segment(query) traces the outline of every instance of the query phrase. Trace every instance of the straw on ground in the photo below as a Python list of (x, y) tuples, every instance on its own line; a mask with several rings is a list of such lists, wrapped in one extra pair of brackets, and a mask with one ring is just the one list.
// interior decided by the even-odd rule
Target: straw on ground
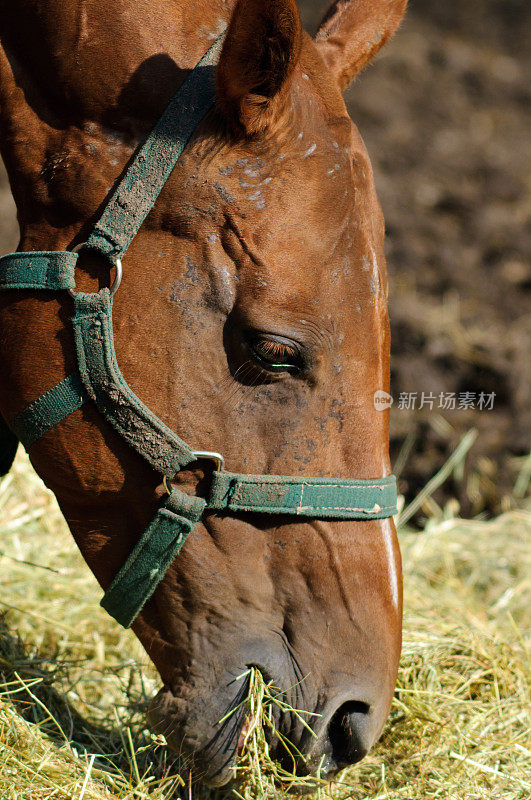
[[(400, 532), (405, 572), (405, 623), (402, 661), (392, 714), (380, 742), (362, 763), (342, 773), (333, 785), (316, 789), (322, 800), (362, 800), (416, 798), (524, 800), (531, 792), (530, 779), (528, 666), (525, 660), (525, 641), (530, 629), (530, 554), (531, 512), (520, 509), (489, 522), (431, 519), (423, 533)], [(13, 472), (0, 484), (0, 601), (7, 612), (0, 637), (0, 798), (10, 800), (61, 798), (80, 800), (162, 800), (177, 796), (189, 777), (176, 775), (172, 757), (161, 738), (153, 737), (145, 727), (143, 707), (158, 685), (157, 677), (132, 633), (121, 630), (98, 606), (100, 591), (76, 550), (54, 500), (31, 470), (25, 457), (19, 455)], [(252, 774), (232, 788), (209, 793), (197, 785), (183, 789), (192, 800), (243, 798), (279, 798), (285, 793), (285, 781), (270, 781), (261, 730), (257, 724), (243, 753)], [(262, 706), (282, 697), (255, 676), (254, 698), (262, 692)], [(260, 758), (261, 784), (254, 786), (252, 758)], [(245, 771), (245, 760), (240, 765), (240, 778)]]

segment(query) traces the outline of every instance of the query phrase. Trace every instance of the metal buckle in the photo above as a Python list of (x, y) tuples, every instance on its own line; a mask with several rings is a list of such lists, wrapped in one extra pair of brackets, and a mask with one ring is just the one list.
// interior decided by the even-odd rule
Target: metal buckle
[[(197, 460), (201, 458), (214, 461), (216, 465), (216, 472), (222, 471), (224, 467), (224, 458), (220, 453), (209, 451), (192, 451)], [(167, 476), (163, 476), (163, 485), (169, 496), (172, 492), (172, 488)]]
[[(121, 283), (123, 271), (121, 259), (115, 256), (107, 255), (109, 256), (104, 256), (109, 259), (114, 266), (116, 271), (115, 278), (109, 289), (109, 292), (111, 297), (115, 294)], [(86, 242), (82, 242), (74, 247), (70, 252), (78, 253), (86, 244)], [(69, 294), (73, 297), (76, 297), (77, 293), (74, 289), (68, 289)]]
[(216, 452), (208, 451), (194, 451), (194, 456), (198, 459), (202, 458), (214, 461), (216, 465), (216, 471), (222, 471), (224, 468), (224, 457), (220, 454)]

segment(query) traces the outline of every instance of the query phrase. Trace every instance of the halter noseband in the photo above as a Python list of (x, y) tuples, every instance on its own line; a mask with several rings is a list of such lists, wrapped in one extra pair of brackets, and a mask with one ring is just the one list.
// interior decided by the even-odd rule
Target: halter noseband
[[(90, 400), (117, 432), (166, 479), (170, 479), (181, 469), (200, 458), (210, 458), (216, 464), (207, 498), (192, 496), (173, 488), (101, 600), (101, 604), (123, 627), (129, 627), (157, 587), (194, 526), (206, 510), (240, 513), (253, 512), (290, 515), (297, 517), (348, 519), (376, 519), (390, 517), (397, 513), (396, 479), (393, 475), (371, 480), (355, 480), (296, 476), (248, 475), (225, 471), (221, 454), (194, 450), (161, 421), (133, 392), (119, 370), (113, 342), (112, 296), (120, 284), (122, 268), (121, 259), (156, 200), (192, 134), (215, 101), (215, 68), (223, 40), (220, 36), (196, 66), (172, 100), (128, 168), (86, 241), (70, 251), (18, 252), (0, 258), (0, 290), (68, 290), (74, 299), (75, 313), (72, 321), (79, 369), (31, 403), (10, 421), (8, 429), (0, 416), (0, 444), (5, 443), (5, 458), (0, 456), (0, 466), (8, 470), (19, 439), (27, 449), (48, 430)], [(116, 270), (113, 286), (95, 293), (75, 292), (75, 268), (81, 248), (103, 255)]]

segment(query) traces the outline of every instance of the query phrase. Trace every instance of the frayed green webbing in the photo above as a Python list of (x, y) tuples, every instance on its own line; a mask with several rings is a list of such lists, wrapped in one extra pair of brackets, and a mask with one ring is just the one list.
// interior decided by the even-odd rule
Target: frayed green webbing
[(41, 252), (19, 252), (0, 257), (0, 290), (42, 289), (49, 290), (64, 290), (73, 289), (75, 285), (75, 266), (78, 259), (78, 254), (70, 251), (45, 251)]
[(27, 449), (45, 433), (66, 417), (82, 406), (89, 398), (78, 373), (73, 373), (29, 405), (10, 422), (10, 428), (23, 445)]
[(203, 498), (188, 496), (178, 490), (174, 490), (146, 530), (101, 600), (101, 606), (125, 628), (129, 627), (162, 580), (173, 560), (178, 554), (196, 522), (201, 518), (206, 504)]
[(209, 509), (236, 512), (256, 512), (286, 514), (302, 517), (352, 519), (376, 519), (389, 517), (397, 513), (397, 497), (396, 478), (392, 475), (382, 479), (360, 480), (264, 475), (248, 475), (219, 471), (213, 473), (210, 494), (206, 503)]
[(19, 441), (7, 425), (2, 415), (0, 415), (0, 478), (9, 472), (15, 457), (17, 450)]
[(132, 447), (163, 475), (171, 478), (182, 468), (196, 459), (193, 450), (156, 416), (133, 392), (122, 375), (117, 363), (113, 340), (112, 303), (108, 288), (94, 294), (78, 293), (75, 297), (75, 313), (73, 324), (79, 370), (85, 389), (104, 417)]
[(396, 513), (396, 480), (394, 476), (377, 480), (334, 480), (323, 478), (295, 478), (280, 476), (248, 476), (221, 471), (213, 474), (212, 488), (208, 500), (187, 495), (175, 488), (144, 533), (101, 601), (102, 607), (124, 627), (129, 627), (159, 584), (173, 560), (179, 553), (187, 537), (206, 509), (235, 512), (257, 512), (287, 514), (301, 518), (380, 519)]
[(120, 257), (124, 254), (156, 200), (195, 129), (214, 104), (216, 95), (215, 78), (215, 68), (224, 38), (223, 34), (213, 44), (184, 82), (149, 135), (115, 191), (89, 237), (85, 246), (110, 256)]

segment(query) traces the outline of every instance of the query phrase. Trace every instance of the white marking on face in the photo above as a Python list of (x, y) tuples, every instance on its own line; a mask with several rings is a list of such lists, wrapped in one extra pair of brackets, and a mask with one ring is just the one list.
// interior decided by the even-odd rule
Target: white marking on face
[(398, 609), (398, 570), (393, 545), (393, 535), (391, 523), (389, 519), (382, 519), (382, 529), (388, 562), (389, 572), (389, 582), (392, 600), (395, 609)]

